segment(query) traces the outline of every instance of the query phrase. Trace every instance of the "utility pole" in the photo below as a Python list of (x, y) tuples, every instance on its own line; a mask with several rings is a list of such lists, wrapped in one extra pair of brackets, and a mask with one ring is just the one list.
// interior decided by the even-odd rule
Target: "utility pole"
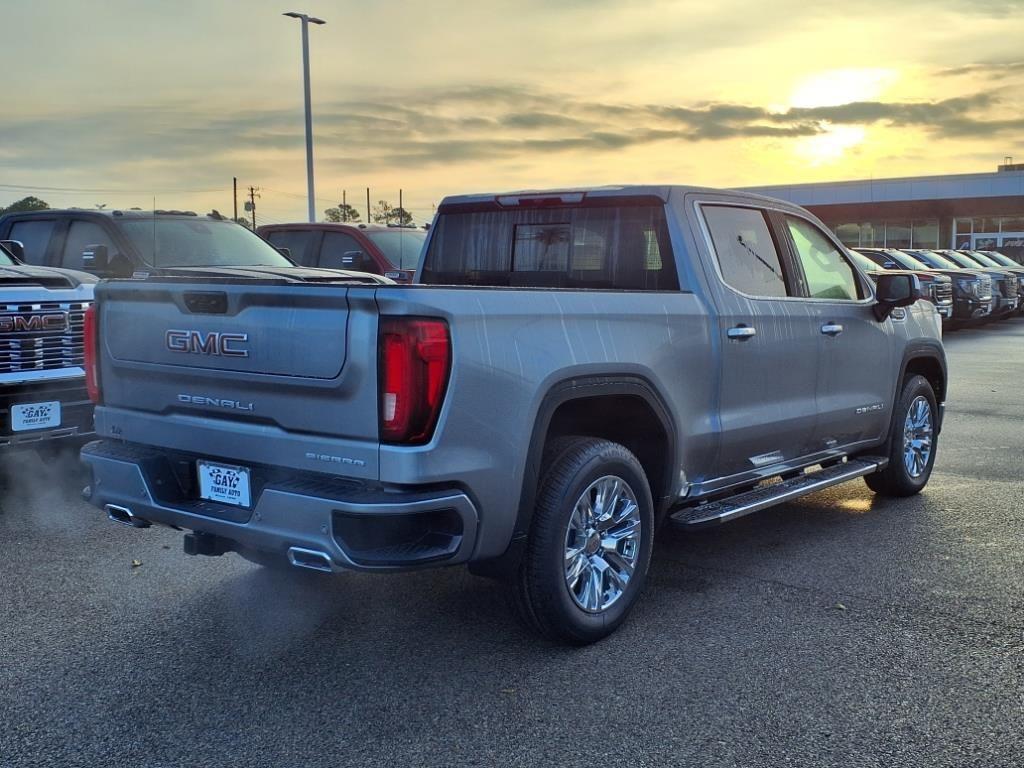
[(233, 206), (234, 210), (233, 221), (237, 222), (238, 216), (238, 198), (237, 177), (233, 177)]
[(306, 158), (307, 172), (308, 216), (310, 224), (316, 221), (314, 185), (311, 105), (308, 28), (308, 24), (324, 25), (326, 21), (297, 12), (288, 12), (283, 14), (288, 17), (300, 19), (301, 23), (305, 115)]
[(404, 217), (403, 196), (403, 191), (401, 188), (399, 191), (399, 203), (398, 222), (400, 226), (402, 226)]
[(248, 207), (251, 212), (252, 222), (252, 230), (255, 231), (256, 227), (256, 210), (255, 199), (260, 196), (259, 189), (251, 186), (249, 188), (249, 202)]
[(366, 192), (366, 200), (367, 220), (367, 224), (371, 223), (371, 217), (370, 194), (370, 189), (371, 188), (367, 187)]

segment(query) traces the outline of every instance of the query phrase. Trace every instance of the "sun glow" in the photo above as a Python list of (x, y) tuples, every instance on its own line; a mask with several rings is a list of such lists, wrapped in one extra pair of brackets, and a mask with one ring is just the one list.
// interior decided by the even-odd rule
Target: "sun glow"
[[(790, 107), (795, 108), (827, 107), (877, 99), (896, 76), (895, 71), (879, 68), (842, 69), (819, 72), (804, 79), (797, 84), (790, 97)], [(834, 163), (844, 158), (848, 152), (862, 144), (868, 132), (863, 126), (835, 125), (825, 121), (820, 124), (823, 133), (802, 139), (795, 144), (793, 153), (814, 165)]]

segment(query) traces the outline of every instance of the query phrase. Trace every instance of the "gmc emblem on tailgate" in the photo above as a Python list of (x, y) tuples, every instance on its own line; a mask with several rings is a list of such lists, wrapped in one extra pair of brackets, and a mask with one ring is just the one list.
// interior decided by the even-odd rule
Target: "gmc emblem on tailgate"
[(209, 355), (248, 358), (249, 351), (238, 346), (248, 342), (248, 333), (234, 333), (204, 332), (192, 330), (167, 330), (165, 338), (166, 347), (171, 351)]
[(66, 331), (68, 327), (68, 315), (64, 312), (53, 312), (27, 315), (15, 314), (0, 315), (0, 332), (8, 333), (13, 332), (41, 332)]

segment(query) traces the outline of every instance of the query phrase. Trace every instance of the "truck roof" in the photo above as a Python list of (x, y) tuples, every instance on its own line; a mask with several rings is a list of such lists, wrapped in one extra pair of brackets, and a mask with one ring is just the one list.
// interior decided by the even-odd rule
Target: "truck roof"
[(447, 196), (441, 201), (441, 206), (459, 206), (500, 202), (508, 198), (510, 205), (516, 205), (515, 200), (521, 198), (562, 198), (566, 203), (579, 202), (585, 198), (655, 197), (666, 203), (671, 194), (702, 193), (728, 194), (746, 199), (763, 201), (770, 200), (776, 204), (783, 203), (788, 207), (796, 208), (790, 203), (750, 192), (693, 185), (607, 185), (596, 187), (571, 187), (544, 190), (534, 189), (492, 193), (481, 193)]
[(321, 229), (328, 230), (340, 228), (355, 229), (365, 232), (396, 231), (418, 231), (419, 227), (411, 226), (404, 227), (375, 224), (369, 224), (357, 222), (293, 222), (258, 225), (257, 233), (265, 230), (302, 229)]

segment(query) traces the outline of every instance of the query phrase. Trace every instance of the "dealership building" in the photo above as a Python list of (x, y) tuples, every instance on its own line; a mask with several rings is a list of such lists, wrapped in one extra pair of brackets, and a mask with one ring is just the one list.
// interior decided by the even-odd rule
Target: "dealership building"
[(786, 200), (807, 208), (831, 228), (843, 242), (852, 247), (945, 248), (994, 249), (1024, 263), (1024, 165), (1007, 162), (994, 172), (984, 173), (754, 187), (746, 190)]

